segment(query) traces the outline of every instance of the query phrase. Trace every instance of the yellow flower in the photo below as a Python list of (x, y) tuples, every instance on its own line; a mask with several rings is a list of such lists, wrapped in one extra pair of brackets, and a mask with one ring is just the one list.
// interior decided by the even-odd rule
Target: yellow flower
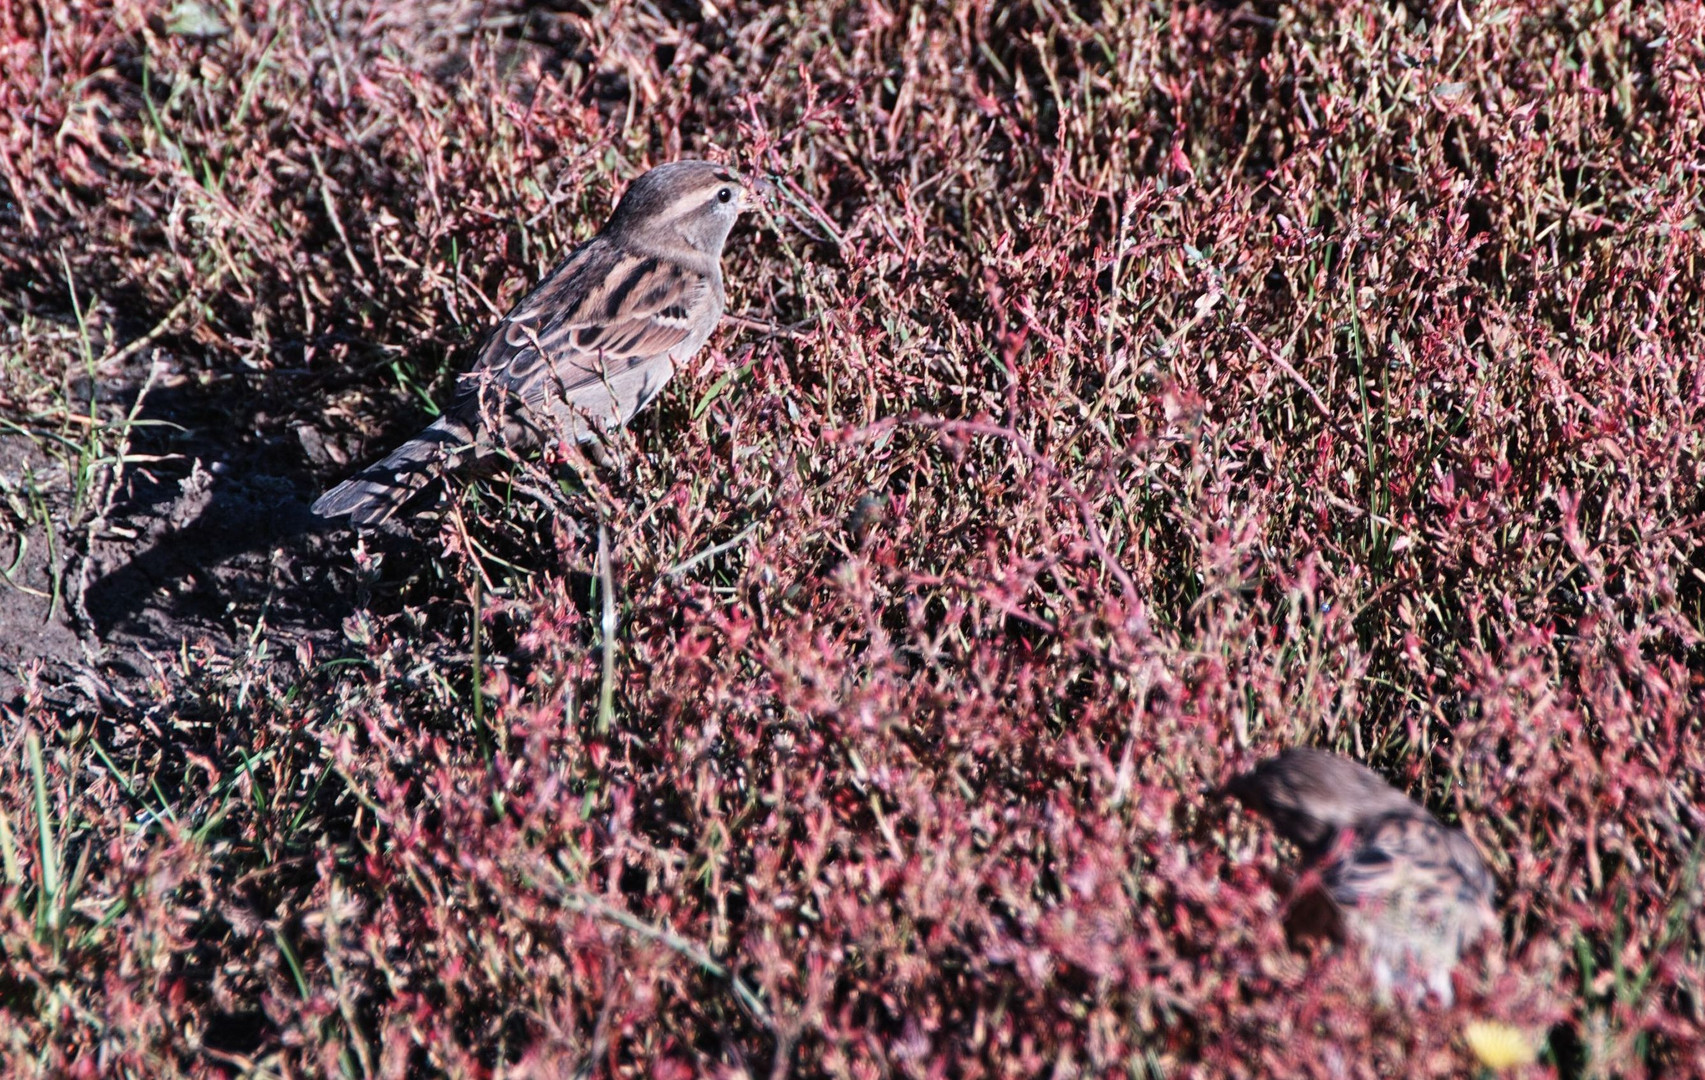
[(1500, 1070), (1533, 1063), (1537, 1057), (1537, 1047), (1527, 1034), (1511, 1026), (1495, 1022), (1475, 1020), (1465, 1026), (1464, 1035), (1469, 1047), (1482, 1064), (1494, 1070)]

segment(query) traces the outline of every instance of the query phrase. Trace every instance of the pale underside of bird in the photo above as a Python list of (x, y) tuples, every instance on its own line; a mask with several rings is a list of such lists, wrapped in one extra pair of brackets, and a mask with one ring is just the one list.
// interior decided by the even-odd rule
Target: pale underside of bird
[(484, 340), (469, 371), (458, 379), (456, 399), (435, 422), (381, 461), (325, 493), (313, 506), (314, 513), (368, 527), (388, 519), (435, 477), (512, 452), (524, 452), (554, 437), (581, 442), (626, 423), (657, 396), (669, 379), (700, 351), (717, 325), (726, 303), (719, 259), (727, 236), (747, 200), (745, 185), (729, 168), (703, 161), (681, 161), (653, 169), (632, 184), (603, 230), (573, 251), (522, 298)]
[(1224, 790), (1271, 820), (1280, 834), (1301, 848), (1306, 865), (1316, 873), (1331, 919), (1318, 929), (1358, 945), (1366, 954), (1381, 1000), (1389, 1000), (1394, 993), (1413, 1000), (1430, 990), (1447, 1006), (1455, 999), (1451, 976), (1465, 949), (1497, 926), (1493, 880), (1478, 849), (1462, 830), (1449, 828), (1369, 769), (1344, 757), (1316, 750), (1290, 750), (1233, 779)]

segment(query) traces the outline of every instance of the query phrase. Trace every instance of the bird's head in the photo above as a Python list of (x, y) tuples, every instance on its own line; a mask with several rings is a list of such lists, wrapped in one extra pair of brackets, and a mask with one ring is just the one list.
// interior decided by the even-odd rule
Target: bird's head
[(701, 160), (684, 160), (659, 166), (645, 173), (628, 188), (604, 232), (667, 250), (684, 244), (693, 251), (714, 258), (719, 257), (727, 237), (741, 212), (750, 206), (750, 186), (729, 166)]

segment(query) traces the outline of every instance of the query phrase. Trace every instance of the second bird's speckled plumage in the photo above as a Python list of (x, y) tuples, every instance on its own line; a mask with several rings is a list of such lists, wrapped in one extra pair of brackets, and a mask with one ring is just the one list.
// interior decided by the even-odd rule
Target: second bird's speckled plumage
[(1448, 1004), (1453, 998), (1451, 974), (1465, 948), (1498, 923), (1492, 906), (1494, 883), (1479, 851), (1463, 831), (1446, 827), (1424, 809), (1366, 767), (1340, 756), (1310, 748), (1285, 752), (1230, 780), (1225, 791), (1271, 820), (1279, 832), (1302, 850), (1306, 862), (1318, 868), (1321, 884), (1339, 918), (1341, 931), (1366, 949), (1379, 991), (1412, 994), (1426, 987)]

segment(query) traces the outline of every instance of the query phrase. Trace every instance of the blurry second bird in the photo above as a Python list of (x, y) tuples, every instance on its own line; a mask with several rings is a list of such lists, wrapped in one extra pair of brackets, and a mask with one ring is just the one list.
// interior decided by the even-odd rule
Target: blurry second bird
[(1224, 791), (1271, 820), (1280, 834), (1298, 845), (1309, 867), (1316, 870), (1336, 922), (1327, 929), (1364, 947), (1382, 999), (1396, 991), (1411, 998), (1430, 988), (1447, 1005), (1454, 999), (1450, 975), (1465, 948), (1498, 924), (1492, 905), (1494, 883), (1479, 851), (1463, 831), (1446, 827), (1371, 770), (1344, 757), (1310, 748), (1287, 751), (1230, 780)]

